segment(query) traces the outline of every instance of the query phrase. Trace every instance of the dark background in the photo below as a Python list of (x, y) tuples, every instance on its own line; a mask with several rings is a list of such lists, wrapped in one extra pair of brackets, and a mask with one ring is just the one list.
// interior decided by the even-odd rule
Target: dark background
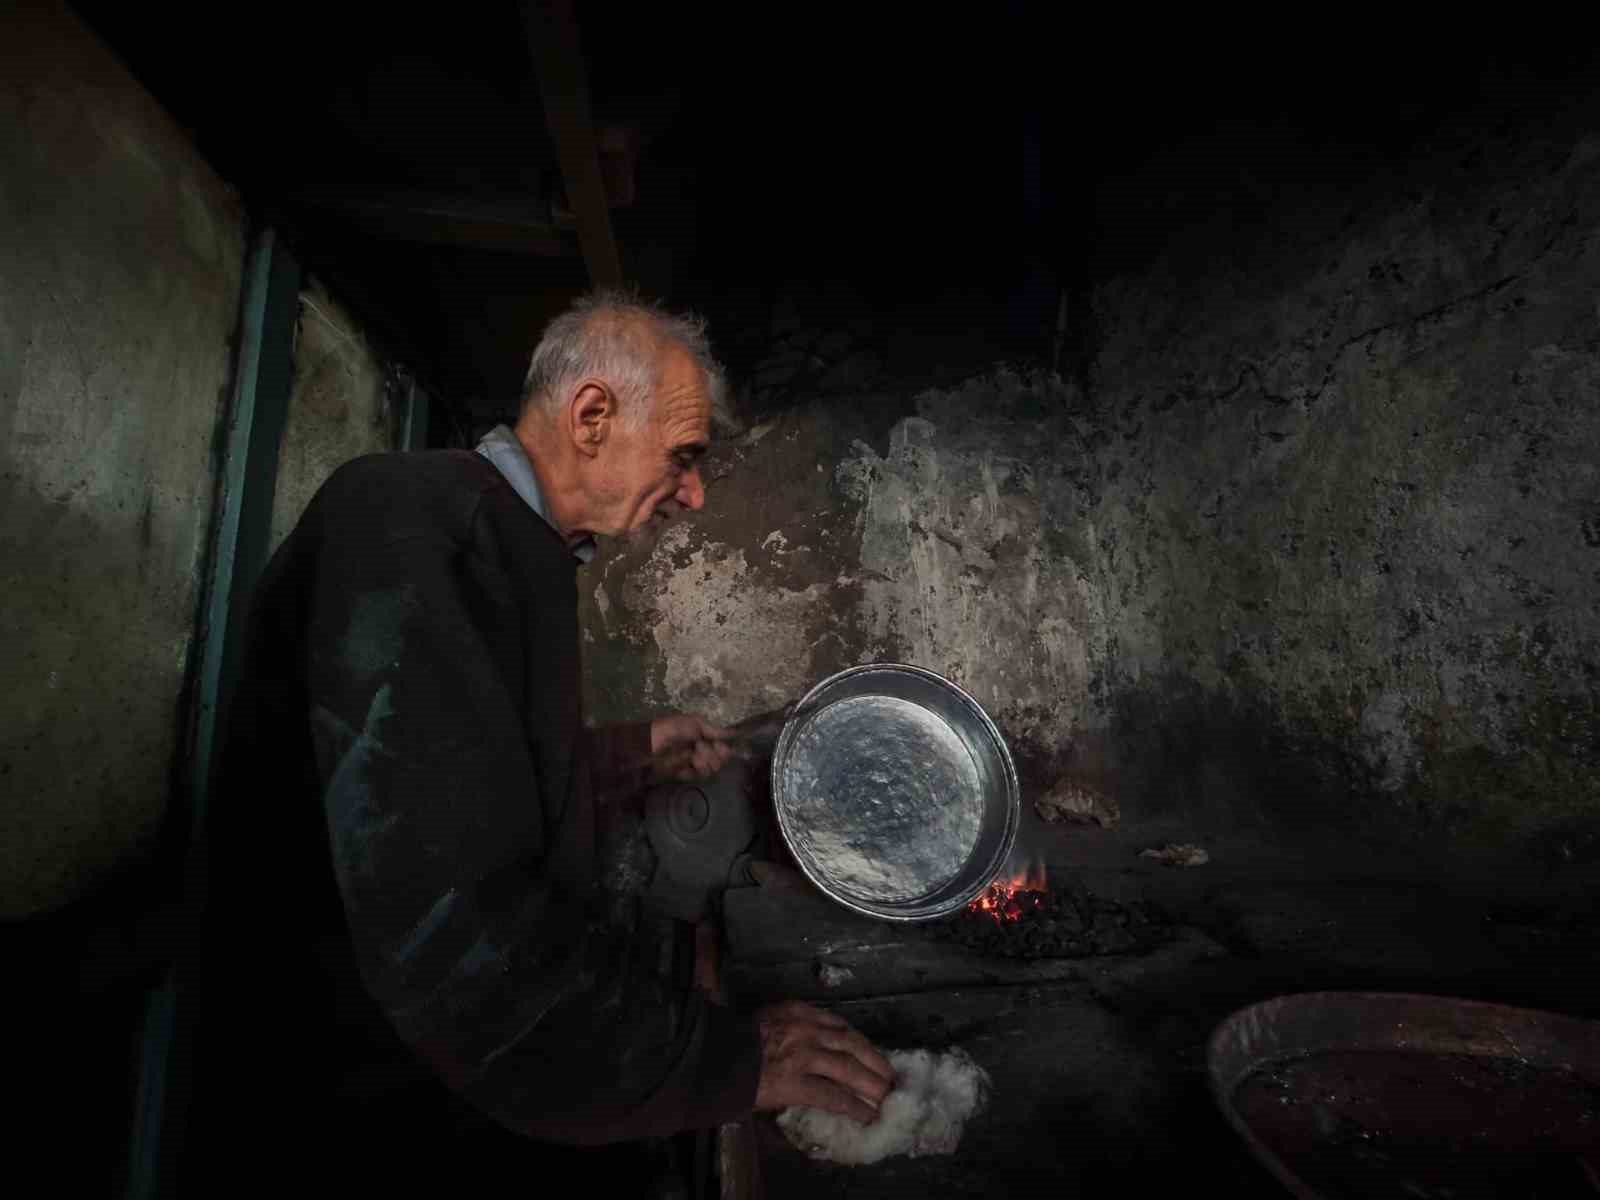
[[(805, 283), (825, 311), (808, 316), (924, 334), (911, 354), (977, 362), (1048, 357), (1062, 288), (1073, 320), (1065, 367), (1085, 361), (1092, 332), (1079, 308), (1088, 282), (1144, 264), (1177, 236), (1214, 228), (1218, 254), (1243, 254), (1269, 233), (1277, 213), (1376, 186), (1453, 122), (1531, 120), (1593, 77), (1596, 51), (1559, 30), (1402, 31), (1372, 23), (1329, 29), (1285, 21), (1180, 21), (1139, 13), (1054, 14), (995, 4), (946, 14), (821, 6), (675, 11), (656, 6), (586, 4), (579, 13), (596, 124), (629, 127), (639, 141), (635, 202), (612, 213), (626, 273), (646, 294), (705, 312), (735, 373), (761, 356), (775, 295)], [(460, 429), (512, 411), (523, 362), (540, 326), (587, 281), (570, 231), (565, 255), (524, 254), (375, 237), (345, 216), (303, 202), (306, 189), (344, 187), (379, 195), (411, 187), (460, 198), (547, 206), (560, 181), (516, 4), (463, 5), (455, 17), (427, 7), (279, 3), (246, 29), (225, 9), (162, 10), (89, 0), (77, 6), (261, 217), (294, 229), (305, 255), (398, 357), (436, 385)]]
[[(1479, 129), (1488, 145), (1536, 132), (1593, 98), (1597, 52), (1566, 28), (1402, 31), (1380, 21), (1338, 24), (1333, 17), (1178, 24), (1155, 13), (1027, 16), (1017, 5), (873, 15), (815, 5), (698, 11), (599, 3), (582, 7), (581, 29), (597, 124), (630, 127), (640, 139), (635, 201), (611, 213), (626, 272), (647, 294), (705, 312), (736, 381), (768, 352), (775, 312), (799, 303), (801, 321), (893, 347), (885, 370), (916, 374), (934, 366), (1048, 359), (1063, 296), (1070, 328), (1062, 369), (1086, 371), (1095, 335), (1090, 285), (1164, 257), (1175, 272), (1203, 279), (1221, 262), (1270, 258), (1279, 224), (1392, 199), (1432, 148)], [(518, 11), (511, 2), (418, 8), (290, 2), (255, 11), (84, 0), (75, 7), (184, 127), (258, 220), (286, 229), (303, 259), (354, 312), (379, 348), (426, 380), (436, 397), (434, 441), (459, 441), (514, 410), (524, 362), (542, 324), (587, 284), (571, 231), (554, 230), (559, 253), (517, 252), (373, 234), (368, 225), (305, 199), (315, 189), (344, 188), (380, 196), (410, 189), (549, 212), (560, 180)], [(174, 862), (159, 860), (95, 896), (20, 931), (21, 959), (80, 973), (83, 1002), (61, 1020), (72, 1036), (38, 1049), (121, 1077), (137, 1020), (138, 990), (160, 967), (114, 930), (172, 886)], [(59, 1098), (86, 1132), (126, 1129), (125, 1094), (63, 1083)], [(132, 998), (113, 1020), (93, 997), (110, 989)], [(1494, 163), (1462, 161), (1463, 169), (1492, 174)]]

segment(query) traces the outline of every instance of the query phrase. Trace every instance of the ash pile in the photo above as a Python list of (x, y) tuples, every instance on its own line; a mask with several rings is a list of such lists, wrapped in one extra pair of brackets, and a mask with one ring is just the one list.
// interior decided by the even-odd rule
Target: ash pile
[(1095, 895), (1082, 888), (1026, 889), (994, 884), (960, 913), (939, 924), (938, 933), (943, 938), (985, 955), (1013, 958), (1070, 958), (1145, 952), (1172, 937), (1172, 925), (1154, 907), (1144, 903), (1124, 904)]

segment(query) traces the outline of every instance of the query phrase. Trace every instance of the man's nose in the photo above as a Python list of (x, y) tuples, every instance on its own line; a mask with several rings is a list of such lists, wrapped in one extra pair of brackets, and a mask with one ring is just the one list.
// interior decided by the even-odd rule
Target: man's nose
[(678, 502), (692, 511), (698, 511), (704, 506), (705, 488), (697, 466), (690, 468), (679, 487), (676, 497)]

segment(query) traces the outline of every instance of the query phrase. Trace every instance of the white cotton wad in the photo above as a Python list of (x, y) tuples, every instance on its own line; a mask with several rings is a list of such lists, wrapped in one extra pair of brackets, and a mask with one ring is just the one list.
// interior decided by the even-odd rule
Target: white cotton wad
[(963, 1050), (953, 1049), (942, 1053), (926, 1050), (890, 1051), (887, 1056), (897, 1075), (896, 1088), (883, 1101), (877, 1121), (865, 1126), (849, 1118), (806, 1107), (788, 1107), (776, 1121), (790, 1143), (811, 1157), (843, 1164), (866, 1165), (900, 1154), (914, 1157), (955, 1152), (967, 1122), (986, 1104), (990, 1091), (990, 1076)]

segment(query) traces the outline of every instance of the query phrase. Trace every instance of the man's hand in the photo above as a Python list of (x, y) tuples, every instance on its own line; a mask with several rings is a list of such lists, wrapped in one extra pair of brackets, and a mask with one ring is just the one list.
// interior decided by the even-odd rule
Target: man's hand
[(707, 778), (722, 768), (732, 756), (732, 731), (712, 724), (697, 715), (678, 713), (654, 720), (651, 724), (651, 751), (656, 773), (659, 777), (688, 781)]
[(867, 1125), (876, 1120), (881, 1102), (893, 1089), (896, 1075), (888, 1062), (866, 1039), (843, 1020), (807, 1004), (793, 1001), (766, 1007), (756, 1012), (763, 1056), (755, 1106), (759, 1110), (776, 1110), (799, 1104), (843, 1115)]

